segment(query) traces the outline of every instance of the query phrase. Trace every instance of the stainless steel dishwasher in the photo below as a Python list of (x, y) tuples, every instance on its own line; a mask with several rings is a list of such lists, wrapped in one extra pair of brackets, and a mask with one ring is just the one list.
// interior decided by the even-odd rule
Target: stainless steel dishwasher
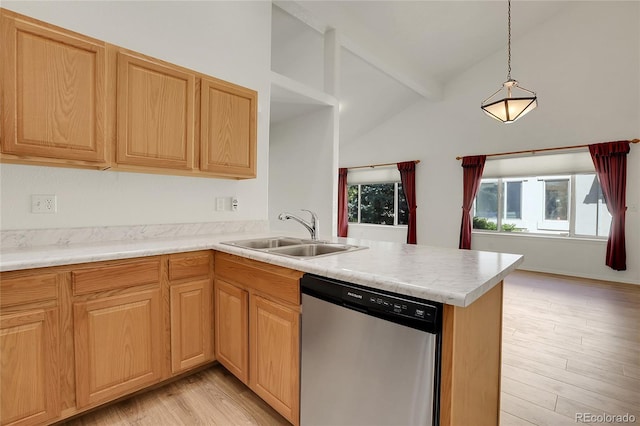
[(302, 302), (301, 337), (301, 426), (382, 425), (388, 426), (415, 425), (439, 425), (439, 400), (442, 304), (381, 291), (305, 273), (301, 280)]

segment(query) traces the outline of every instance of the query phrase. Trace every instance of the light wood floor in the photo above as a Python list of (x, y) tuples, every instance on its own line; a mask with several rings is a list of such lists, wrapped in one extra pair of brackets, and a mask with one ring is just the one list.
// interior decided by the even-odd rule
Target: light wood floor
[(636, 417), (635, 424), (640, 424), (640, 286), (615, 284), (589, 280), (518, 271), (505, 279), (503, 332), (502, 411), (501, 425), (576, 425), (576, 413), (622, 415), (628, 413)]
[[(607, 414), (630, 414), (635, 416), (635, 424), (640, 424), (640, 286), (611, 284), (603, 282), (518, 271), (505, 279), (504, 306), (502, 401), (501, 426), (534, 425), (576, 425), (576, 413)], [(90, 425), (286, 425), (286, 421), (219, 365), (163, 387), (85, 415), (66, 423), (73, 426)]]
[(210, 368), (162, 387), (108, 406), (62, 424), (72, 426), (174, 426), (218, 425), (222, 426), (243, 425), (284, 425), (291, 426), (288, 422), (232, 375), (218, 364)]

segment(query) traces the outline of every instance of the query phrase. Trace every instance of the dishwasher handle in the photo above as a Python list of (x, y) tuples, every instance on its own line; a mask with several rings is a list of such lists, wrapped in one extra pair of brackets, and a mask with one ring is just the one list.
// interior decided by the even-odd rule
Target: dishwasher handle
[(370, 312), (366, 309), (356, 305), (347, 302), (343, 302), (342, 305), (344, 307), (361, 313), (366, 314), (370, 314)]

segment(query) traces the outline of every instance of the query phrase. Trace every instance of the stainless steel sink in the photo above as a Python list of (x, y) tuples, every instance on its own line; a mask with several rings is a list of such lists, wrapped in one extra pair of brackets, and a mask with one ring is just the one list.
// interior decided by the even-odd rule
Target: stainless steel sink
[(276, 249), (266, 250), (270, 253), (299, 257), (315, 257), (323, 255), (338, 253), (352, 250), (357, 246), (351, 246), (335, 244), (319, 243), (314, 244), (307, 244), (285, 247)]
[(343, 253), (367, 248), (367, 247), (313, 240), (308, 240), (285, 237), (274, 237), (270, 238), (265, 238), (231, 241), (221, 242), (225, 244), (268, 253), (278, 255), (301, 259), (306, 259)]
[(223, 242), (225, 244), (246, 248), (251, 249), (266, 249), (303, 244), (305, 242), (303, 240), (299, 239), (284, 237), (274, 237), (270, 238), (252, 239), (235, 241)]

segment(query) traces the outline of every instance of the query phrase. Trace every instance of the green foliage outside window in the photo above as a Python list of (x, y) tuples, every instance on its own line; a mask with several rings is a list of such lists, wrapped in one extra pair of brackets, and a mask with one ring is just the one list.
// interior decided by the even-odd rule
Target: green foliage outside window
[(354, 223), (358, 221), (358, 185), (349, 185), (347, 189), (348, 199), (348, 222)]
[[(408, 225), (408, 208), (403, 188), (401, 183), (392, 183), (349, 185), (347, 189), (348, 199), (348, 221), (354, 223), (394, 225), (395, 211), (395, 197), (396, 191), (395, 186), (398, 185), (397, 216), (397, 225)], [(358, 218), (358, 208), (360, 214)]]
[(360, 223), (378, 224), (393, 225), (394, 213), (394, 186), (391, 182), (390, 184), (381, 184), (361, 185), (360, 216)]
[[(473, 217), (473, 229), (497, 230), (497, 223), (490, 221), (485, 218), (477, 217)], [(516, 224), (502, 224), (502, 231), (507, 232), (511, 232), (518, 231), (516, 228)]]
[(473, 220), (473, 229), (498, 230), (497, 229), (497, 224), (488, 220), (485, 218), (478, 217), (474, 217)]

